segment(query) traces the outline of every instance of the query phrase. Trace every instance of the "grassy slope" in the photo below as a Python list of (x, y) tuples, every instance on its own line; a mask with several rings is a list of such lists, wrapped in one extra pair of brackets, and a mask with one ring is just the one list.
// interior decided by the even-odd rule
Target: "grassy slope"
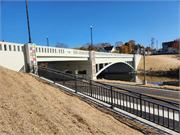
[(27, 74), (17, 72), (0, 67), (0, 86), (1, 90), (0, 97), (0, 134), (141, 134), (140, 132), (131, 128), (120, 122), (111, 116), (100, 111), (92, 107), (87, 103), (82, 101), (75, 97), (70, 96), (62, 92), (57, 88), (44, 83), (40, 82), (33, 77)]
[[(149, 56), (146, 56), (145, 59), (145, 67), (146, 71), (170, 71), (170, 69), (178, 69), (180, 65), (180, 60), (177, 60), (179, 59), (175, 56), (177, 55), (153, 55)], [(138, 70), (143, 70), (144, 68), (143, 61), (143, 57), (142, 57), (138, 66)]]

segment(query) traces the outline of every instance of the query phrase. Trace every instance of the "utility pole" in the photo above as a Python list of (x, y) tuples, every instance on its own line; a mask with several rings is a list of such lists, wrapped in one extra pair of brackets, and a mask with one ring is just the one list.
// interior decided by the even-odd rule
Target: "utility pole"
[(28, 27), (29, 39), (29, 43), (33, 43), (31, 41), (30, 29), (29, 20), (28, 7), (27, 0), (26, 1), (26, 7), (27, 19)]
[(144, 56), (143, 54), (144, 66), (144, 79), (143, 84), (146, 85), (147, 84), (145, 72), (145, 47), (144, 49), (144, 54), (143, 52)]
[(154, 47), (154, 38), (152, 36), (151, 41), (151, 48), (153, 51)]

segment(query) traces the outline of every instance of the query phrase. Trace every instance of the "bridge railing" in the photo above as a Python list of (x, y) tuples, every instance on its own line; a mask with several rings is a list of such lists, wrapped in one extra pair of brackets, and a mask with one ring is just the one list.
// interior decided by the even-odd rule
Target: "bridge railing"
[(140, 117), (160, 125), (175, 131), (179, 133), (179, 103), (170, 101), (155, 97), (150, 96), (136, 92), (130, 90), (107, 84), (98, 82), (84, 78), (76, 76), (76, 75), (65, 73), (60, 71), (42, 67), (38, 65), (38, 75), (49, 79), (57, 83), (64, 85), (75, 90), (75, 92), (79, 92), (104, 102), (111, 105), (112, 108), (115, 107), (126, 111)]
[(40, 46), (36, 45), (36, 51), (37, 55), (40, 54), (44, 54), (48, 55), (46, 54), (55, 55), (61, 54), (64, 55), (80, 55), (89, 57), (89, 51), (85, 51), (72, 49), (59, 48), (55, 47), (50, 47)]
[[(80, 50), (70, 49), (60, 48), (54, 47), (50, 47), (40, 46), (36, 45), (36, 53), (45, 54), (46, 54), (50, 53), (51, 55), (58, 54), (73, 55), (84, 55), (89, 56), (89, 51)], [(105, 56), (112, 57), (110, 56), (115, 57), (133, 57), (133, 55), (131, 54), (123, 54), (111, 53), (99, 52), (95, 52), (95, 56), (98, 57)]]
[(123, 57), (125, 57), (123, 56), (128, 57), (133, 57), (133, 54), (125, 54), (111, 53), (99, 52), (95, 52), (95, 56), (98, 56), (96, 57), (101, 56), (114, 56), (112, 57), (116, 56), (120, 57), (118, 56)]
[(2, 51), (6, 52), (4, 51), (8, 52), (6, 51), (13, 52), (23, 52), (23, 46), (25, 45), (16, 43), (4, 42), (0, 42), (0, 51)]
[[(70, 49), (62, 48), (52, 47), (48, 47), (44, 46), (36, 45), (36, 53), (39, 54), (57, 54), (74, 55), (84, 55), (89, 57), (89, 51), (80, 50)], [(11, 51), (22, 52), (23, 50), (23, 48), (24, 44), (13, 43), (9, 42), (0, 42), (0, 51)], [(133, 57), (133, 55), (131, 54), (125, 54), (109, 53), (99, 52), (95, 52), (95, 56), (99, 57), (102, 56), (114, 56), (112, 57), (117, 56), (117, 57), (119, 56), (123, 57), (124, 56), (129, 57)]]

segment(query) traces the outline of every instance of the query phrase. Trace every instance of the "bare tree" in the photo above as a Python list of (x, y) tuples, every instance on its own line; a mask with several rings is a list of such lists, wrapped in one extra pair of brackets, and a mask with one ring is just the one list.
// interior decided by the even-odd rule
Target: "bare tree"
[(123, 42), (121, 41), (117, 41), (115, 44), (116, 47), (122, 46), (123, 44)]
[(87, 42), (89, 43), (87, 43), (84, 45), (82, 46), (86, 46), (84, 47), (89, 48), (90, 45), (91, 47), (91, 43)]
[(86, 45), (82, 45), (87, 48), (88, 51), (95, 50), (93, 51), (97, 51), (99, 47), (98, 44), (93, 44), (93, 46), (89, 43), (84, 44)]
[(97, 44), (96, 45), (96, 46), (101, 47), (107, 47), (112, 45), (109, 43), (99, 43)]
[(57, 45), (56, 43), (55, 47), (64, 48), (69, 48), (67, 44), (57, 42)]

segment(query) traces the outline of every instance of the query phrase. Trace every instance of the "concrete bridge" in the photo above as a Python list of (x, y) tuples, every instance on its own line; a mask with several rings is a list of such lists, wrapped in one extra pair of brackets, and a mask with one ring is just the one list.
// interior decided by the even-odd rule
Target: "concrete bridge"
[(52, 47), (48, 47), (37, 45), (33, 44), (35, 43), (22, 44), (6, 42), (0, 42), (0, 65), (13, 70), (18, 71), (23, 70), (27, 70), (28, 66), (33, 66), (34, 64), (35, 68), (39, 63), (46, 62), (48, 67), (59, 70), (66, 71), (70, 71), (74, 74), (78, 74), (78, 70), (85, 71), (87, 76), (88, 74), (91, 79), (96, 79), (98, 75), (102, 72), (129, 72), (136, 71), (141, 57), (141, 55), (127, 54), (105, 53), (101, 52), (89, 51), (85, 51), (72, 49), (68, 49)]

